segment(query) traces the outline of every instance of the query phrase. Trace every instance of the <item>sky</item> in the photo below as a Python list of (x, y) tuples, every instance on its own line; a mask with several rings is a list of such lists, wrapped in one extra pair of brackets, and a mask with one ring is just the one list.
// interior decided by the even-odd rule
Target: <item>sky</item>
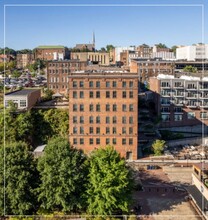
[[(15, 0), (0, 0), (0, 13), (1, 17), (0, 28), (1, 32), (0, 39), (0, 47), (9, 47), (18, 50), (27, 48), (32, 49), (40, 45), (61, 45), (69, 47), (73, 47), (79, 43), (92, 43), (92, 36), (94, 31), (95, 35), (96, 50), (109, 44), (116, 46), (122, 46), (139, 45), (144, 43), (152, 45), (159, 43), (163, 43), (170, 47), (174, 45), (192, 45), (193, 43), (208, 42), (208, 31), (206, 27), (207, 23), (208, 1), (204, 0), (140, 0), (118, 0), (114, 1), (106, 0), (87, 0), (79, 0), (75, 1), (65, 0)], [(193, 4), (199, 4), (204, 5), (204, 36), (202, 30), (202, 6), (193, 6)], [(52, 6), (52, 4), (58, 4), (61, 6)], [(26, 4), (31, 6), (23, 6), (20, 4)], [(180, 4), (180, 6), (175, 6), (172, 4)], [(75, 6), (68, 6), (65, 4), (70, 4)], [(151, 4), (157, 4), (157, 6), (151, 6)], [(4, 29), (4, 21), (5, 23), (5, 32)], [(5, 16), (4, 13), (4, 6), (5, 8)]]

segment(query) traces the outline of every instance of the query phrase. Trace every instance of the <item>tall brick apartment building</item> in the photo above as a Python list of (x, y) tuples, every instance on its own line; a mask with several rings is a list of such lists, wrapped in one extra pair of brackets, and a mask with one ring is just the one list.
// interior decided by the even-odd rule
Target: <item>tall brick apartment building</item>
[(81, 70), (85, 70), (87, 66), (87, 62), (76, 60), (65, 60), (63, 61), (48, 61), (47, 68), (47, 84), (48, 88), (54, 91), (54, 93), (60, 93), (66, 95), (68, 94), (68, 87), (69, 89), (68, 82), (68, 77), (71, 72), (79, 71)]
[(137, 159), (138, 127), (138, 75), (133, 73), (109, 73), (73, 73), (69, 74), (69, 139), (71, 144), (77, 148), (83, 149), (85, 153), (89, 153), (93, 150), (101, 146), (112, 145), (121, 155), (127, 159)]
[(161, 127), (168, 127), (191, 126), (203, 124), (206, 125), (205, 129), (208, 124), (208, 80), (207, 76), (202, 79), (199, 77), (194, 77), (182, 76), (179, 78), (175, 78), (174, 76), (166, 75), (158, 75), (160, 76), (150, 78), (150, 90), (154, 92), (155, 97), (154, 98), (157, 114), (161, 116), (162, 121), (161, 123)]

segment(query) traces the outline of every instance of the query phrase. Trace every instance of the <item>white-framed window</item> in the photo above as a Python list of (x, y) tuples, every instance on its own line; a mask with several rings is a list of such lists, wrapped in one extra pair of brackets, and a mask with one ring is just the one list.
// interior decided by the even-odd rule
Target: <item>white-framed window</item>
[(187, 112), (187, 118), (190, 119), (195, 119), (195, 112)]

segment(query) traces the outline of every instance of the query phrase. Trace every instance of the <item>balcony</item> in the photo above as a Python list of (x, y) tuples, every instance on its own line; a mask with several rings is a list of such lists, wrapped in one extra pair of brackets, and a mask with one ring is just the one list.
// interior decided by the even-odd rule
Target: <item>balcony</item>
[(188, 86), (187, 85), (186, 90), (197, 90), (197, 86)]
[(173, 96), (178, 97), (184, 97), (184, 93), (174, 93)]
[(193, 94), (195, 95), (186, 96), (186, 99), (198, 99), (198, 95), (197, 94)]

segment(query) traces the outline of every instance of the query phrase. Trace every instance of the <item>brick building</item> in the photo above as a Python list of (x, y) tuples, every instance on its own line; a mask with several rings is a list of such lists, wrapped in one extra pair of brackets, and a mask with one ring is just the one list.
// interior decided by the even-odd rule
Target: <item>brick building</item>
[(35, 59), (50, 60), (60, 60), (69, 59), (70, 55), (69, 51), (66, 47), (62, 46), (40, 46), (36, 48), (35, 49)]
[(69, 139), (71, 144), (76, 147), (84, 150), (85, 153), (89, 153), (100, 146), (113, 145), (120, 154), (127, 159), (137, 159), (138, 127), (138, 78), (137, 74), (129, 73), (109, 73), (71, 73), (69, 77)]
[(162, 120), (161, 127), (169, 127), (188, 126), (192, 126), (199, 125), (203, 123), (206, 129), (208, 122), (208, 78), (201, 79), (198, 77), (194, 77), (182, 76), (179, 78), (175, 78), (174, 76), (166, 75), (158, 75), (160, 76), (150, 78), (149, 84), (150, 86), (150, 90), (154, 92), (154, 99), (156, 111), (159, 117), (160, 115)]
[(66, 60), (62, 61), (49, 61), (47, 65), (47, 84), (48, 88), (54, 91), (54, 93), (60, 93), (66, 95), (68, 94), (68, 77), (71, 72), (85, 70), (87, 66), (87, 62), (76, 60)]
[(17, 62), (17, 68), (22, 68), (26, 67), (26, 66), (31, 64), (34, 63), (34, 54), (17, 54), (16, 58)]
[(140, 60), (135, 59), (131, 60), (130, 68), (130, 72), (134, 72), (139, 74), (142, 82), (147, 81), (148, 81), (150, 77), (156, 76), (161, 73), (170, 74), (174, 74), (175, 65), (173, 61), (164, 61), (155, 59), (147, 60)]

